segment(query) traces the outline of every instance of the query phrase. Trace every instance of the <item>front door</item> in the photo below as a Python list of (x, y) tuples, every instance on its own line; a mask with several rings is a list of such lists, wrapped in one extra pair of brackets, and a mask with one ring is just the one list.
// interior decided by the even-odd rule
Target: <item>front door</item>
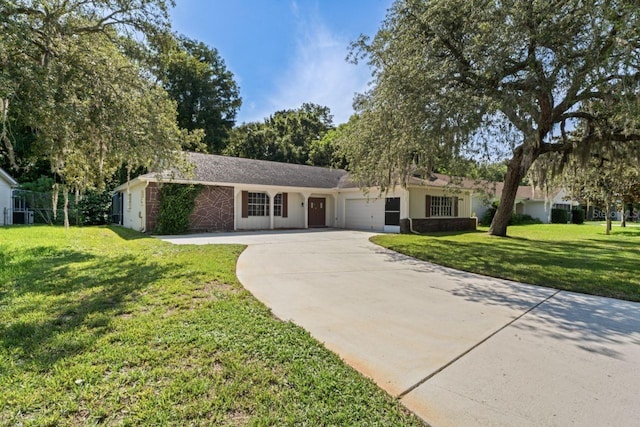
[(326, 227), (326, 198), (311, 198), (311, 196), (308, 200), (308, 227)]

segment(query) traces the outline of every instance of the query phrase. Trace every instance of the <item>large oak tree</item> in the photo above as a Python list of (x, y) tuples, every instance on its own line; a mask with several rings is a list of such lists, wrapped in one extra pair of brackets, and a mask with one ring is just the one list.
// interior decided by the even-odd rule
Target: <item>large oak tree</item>
[[(558, 153), (562, 158), (599, 143), (620, 144), (640, 138), (638, 130), (638, 100), (640, 76), (640, 8), (637, 1), (579, 0), (556, 1), (540, 0), (397, 0), (390, 9), (382, 27), (372, 40), (362, 37), (354, 46), (354, 57), (366, 57), (373, 70), (373, 82), (370, 90), (355, 100), (358, 117), (346, 141), (352, 172), (364, 184), (376, 184), (385, 187), (405, 183), (410, 173), (471, 153), (472, 149), (493, 147), (508, 152), (510, 157), (499, 208), (490, 228), (490, 234), (505, 236), (518, 185), (535, 161), (547, 153)], [(566, 134), (578, 128), (583, 130), (577, 139)]]
[[(139, 38), (151, 29), (156, 30), (167, 25), (167, 4), (162, 0), (38, 0), (10, 2), (0, 0), (0, 25), (3, 31), (0, 37), (0, 70), (1, 138), (6, 152), (14, 164), (12, 129), (34, 134), (29, 149), (33, 158), (46, 160), (66, 199), (70, 190), (80, 192), (92, 187), (101, 188), (114, 171), (125, 164), (129, 169), (141, 166), (151, 167), (154, 163), (176, 162), (182, 142), (192, 137), (178, 128), (176, 120), (176, 107), (162, 88), (151, 81), (145, 71), (124, 54), (120, 41), (134, 30)], [(65, 224), (69, 223), (65, 203)]]

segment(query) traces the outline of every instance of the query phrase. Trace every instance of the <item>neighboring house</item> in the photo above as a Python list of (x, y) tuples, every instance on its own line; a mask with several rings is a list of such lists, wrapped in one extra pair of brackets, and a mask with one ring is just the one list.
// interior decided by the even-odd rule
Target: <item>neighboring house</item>
[(12, 192), (14, 187), (18, 185), (17, 181), (10, 176), (7, 172), (0, 168), (0, 216), (1, 214), (0, 225), (8, 225), (13, 224), (13, 217), (12, 213), (13, 209)]
[[(526, 186), (519, 186), (514, 205), (514, 213), (518, 214), (529, 215), (534, 218), (538, 219), (544, 223), (549, 223), (551, 220), (551, 209), (556, 208), (570, 210), (580, 204), (576, 201), (570, 200), (566, 191), (562, 189), (551, 190), (547, 196), (544, 191), (528, 185)], [(493, 202), (500, 200), (503, 188), (503, 183), (479, 183), (469, 180), (463, 180), (463, 187), (476, 190), (472, 193), (472, 209), (478, 218), (482, 218)]]
[(163, 183), (202, 184), (205, 188), (196, 199), (196, 206), (190, 217), (190, 231), (248, 230), (293, 228), (332, 227), (378, 231), (397, 232), (476, 229), (476, 218), (471, 218), (472, 206), (471, 190), (449, 188), (447, 180), (440, 176), (434, 176), (427, 180), (412, 178), (407, 188), (397, 188), (381, 195), (378, 188), (369, 188), (364, 192), (352, 181), (344, 170), (188, 152), (187, 157), (194, 167), (193, 173), (186, 177), (174, 172), (152, 173), (141, 175), (115, 189), (113, 222), (136, 230), (151, 232), (155, 230), (159, 204), (159, 188)]

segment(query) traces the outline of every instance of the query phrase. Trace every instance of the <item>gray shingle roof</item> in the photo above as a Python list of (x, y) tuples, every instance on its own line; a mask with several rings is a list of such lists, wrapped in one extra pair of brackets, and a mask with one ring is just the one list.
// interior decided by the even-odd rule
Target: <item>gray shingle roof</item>
[[(194, 175), (188, 178), (196, 181), (203, 182), (229, 183), (312, 188), (337, 188), (341, 178), (347, 174), (345, 170), (268, 161), (197, 153), (187, 153), (189, 161), (195, 165)], [(156, 174), (147, 174), (143, 177), (151, 178), (156, 177)]]

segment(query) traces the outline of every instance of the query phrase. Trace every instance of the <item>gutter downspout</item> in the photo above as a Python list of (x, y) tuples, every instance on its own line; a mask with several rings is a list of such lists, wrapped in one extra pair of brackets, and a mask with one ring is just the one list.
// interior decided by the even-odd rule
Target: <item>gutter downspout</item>
[(407, 219), (408, 219), (410, 226), (410, 232), (417, 235), (420, 235), (420, 233), (416, 232), (413, 228), (412, 222), (412, 218), (408, 217)]

